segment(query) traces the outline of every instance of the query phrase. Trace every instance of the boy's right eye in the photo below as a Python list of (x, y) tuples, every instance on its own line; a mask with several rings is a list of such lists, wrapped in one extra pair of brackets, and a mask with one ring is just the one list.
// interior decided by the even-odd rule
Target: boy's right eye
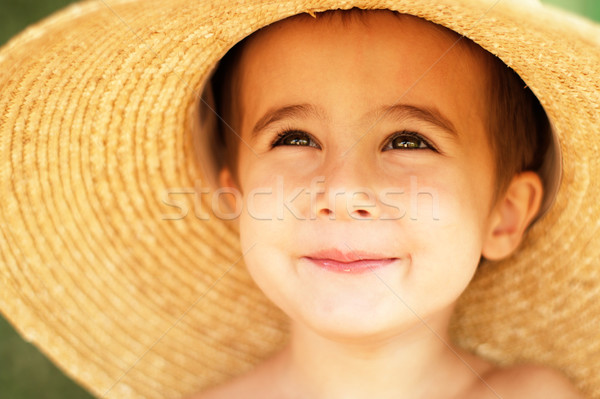
[(271, 148), (279, 146), (295, 146), (312, 147), (320, 149), (321, 148), (315, 139), (313, 139), (311, 135), (302, 131), (296, 130), (285, 130), (277, 135), (271, 144)]

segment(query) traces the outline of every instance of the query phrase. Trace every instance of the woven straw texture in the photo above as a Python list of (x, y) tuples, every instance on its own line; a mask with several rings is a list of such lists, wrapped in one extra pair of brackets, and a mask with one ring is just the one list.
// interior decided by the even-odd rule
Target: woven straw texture
[[(454, 338), (465, 347), (505, 365), (526, 361), (551, 365), (564, 371), (591, 398), (600, 399), (600, 210), (598, 202), (600, 168), (600, 29), (592, 24), (531, 2), (479, 0), (275, 1), (112, 0), (77, 4), (30, 28), (7, 44), (0, 52), (0, 309), (26, 339), (34, 343), (69, 375), (96, 395), (114, 398), (175, 398), (224, 381), (245, 371), (283, 345), (288, 337), (285, 318), (258, 290), (245, 270), (235, 229), (215, 217), (201, 217), (211, 205), (205, 195), (196, 200), (190, 193), (203, 182), (199, 162), (194, 155), (191, 119), (205, 80), (213, 67), (231, 46), (257, 29), (294, 14), (340, 8), (388, 8), (426, 18), (468, 36), (515, 69), (539, 97), (558, 133), (563, 160), (563, 176), (554, 207), (529, 233), (521, 250), (509, 260), (482, 268), (461, 301), (452, 329)], [(174, 200), (188, 215), (179, 221), (172, 218)]]

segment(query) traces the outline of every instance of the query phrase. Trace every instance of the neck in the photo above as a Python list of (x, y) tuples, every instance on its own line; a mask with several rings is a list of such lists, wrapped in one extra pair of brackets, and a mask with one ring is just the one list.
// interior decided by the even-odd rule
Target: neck
[[(279, 355), (280, 370), (284, 373), (284, 385), (299, 398), (312, 398), (316, 399), (335, 398), (357, 399), (362, 398), (416, 398), (453, 397), (452, 390), (457, 392), (476, 377), (467, 364), (474, 363), (474, 358), (451, 346), (447, 333), (448, 322), (450, 311), (439, 318), (421, 322), (399, 334), (387, 337), (342, 339), (321, 336), (305, 326), (293, 322), (290, 345)], [(448, 372), (461, 369), (461, 373)]]

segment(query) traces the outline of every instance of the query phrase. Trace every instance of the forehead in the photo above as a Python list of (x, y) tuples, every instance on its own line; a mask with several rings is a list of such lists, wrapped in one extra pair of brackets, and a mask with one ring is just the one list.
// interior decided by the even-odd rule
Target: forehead
[(273, 107), (309, 102), (323, 111), (320, 116), (338, 124), (357, 125), (372, 123), (364, 118), (375, 115), (372, 111), (387, 105), (402, 103), (439, 111), (449, 119), (458, 123), (457, 130), (473, 129), (476, 124), (479, 130), (484, 130), (487, 72), (483, 50), (475, 51), (460, 41), (460, 36), (446, 29), (415, 17), (396, 14), (389, 11), (375, 10), (356, 14), (339, 12), (331, 16), (314, 18), (305, 14), (275, 23), (254, 34), (244, 48), (237, 73), (242, 132), (248, 133), (260, 116)]

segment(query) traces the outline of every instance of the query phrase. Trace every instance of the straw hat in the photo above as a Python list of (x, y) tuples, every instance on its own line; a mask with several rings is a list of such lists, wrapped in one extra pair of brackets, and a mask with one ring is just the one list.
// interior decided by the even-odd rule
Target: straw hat
[(96, 395), (117, 398), (174, 398), (219, 383), (247, 370), (286, 343), (287, 327), (284, 315), (263, 296), (245, 270), (235, 228), (216, 217), (202, 217), (211, 206), (209, 197), (190, 194), (205, 182), (194, 148), (193, 125), (207, 126), (208, 119), (198, 121), (198, 100), (212, 69), (230, 47), (257, 29), (295, 14), (341, 8), (388, 8), (428, 19), (467, 36), (514, 68), (539, 98), (555, 128), (562, 154), (562, 179), (552, 208), (529, 232), (521, 251), (494, 267), (483, 267), (461, 301), (452, 328), (454, 338), (463, 346), (499, 363), (536, 362), (562, 369), (590, 398), (600, 398), (600, 213), (597, 201), (600, 171), (600, 27), (532, 1), (486, 0), (301, 0), (277, 1), (105, 0), (75, 4), (23, 32), (0, 51), (0, 292), (0, 310), (25, 338), (35, 344), (65, 372)]

